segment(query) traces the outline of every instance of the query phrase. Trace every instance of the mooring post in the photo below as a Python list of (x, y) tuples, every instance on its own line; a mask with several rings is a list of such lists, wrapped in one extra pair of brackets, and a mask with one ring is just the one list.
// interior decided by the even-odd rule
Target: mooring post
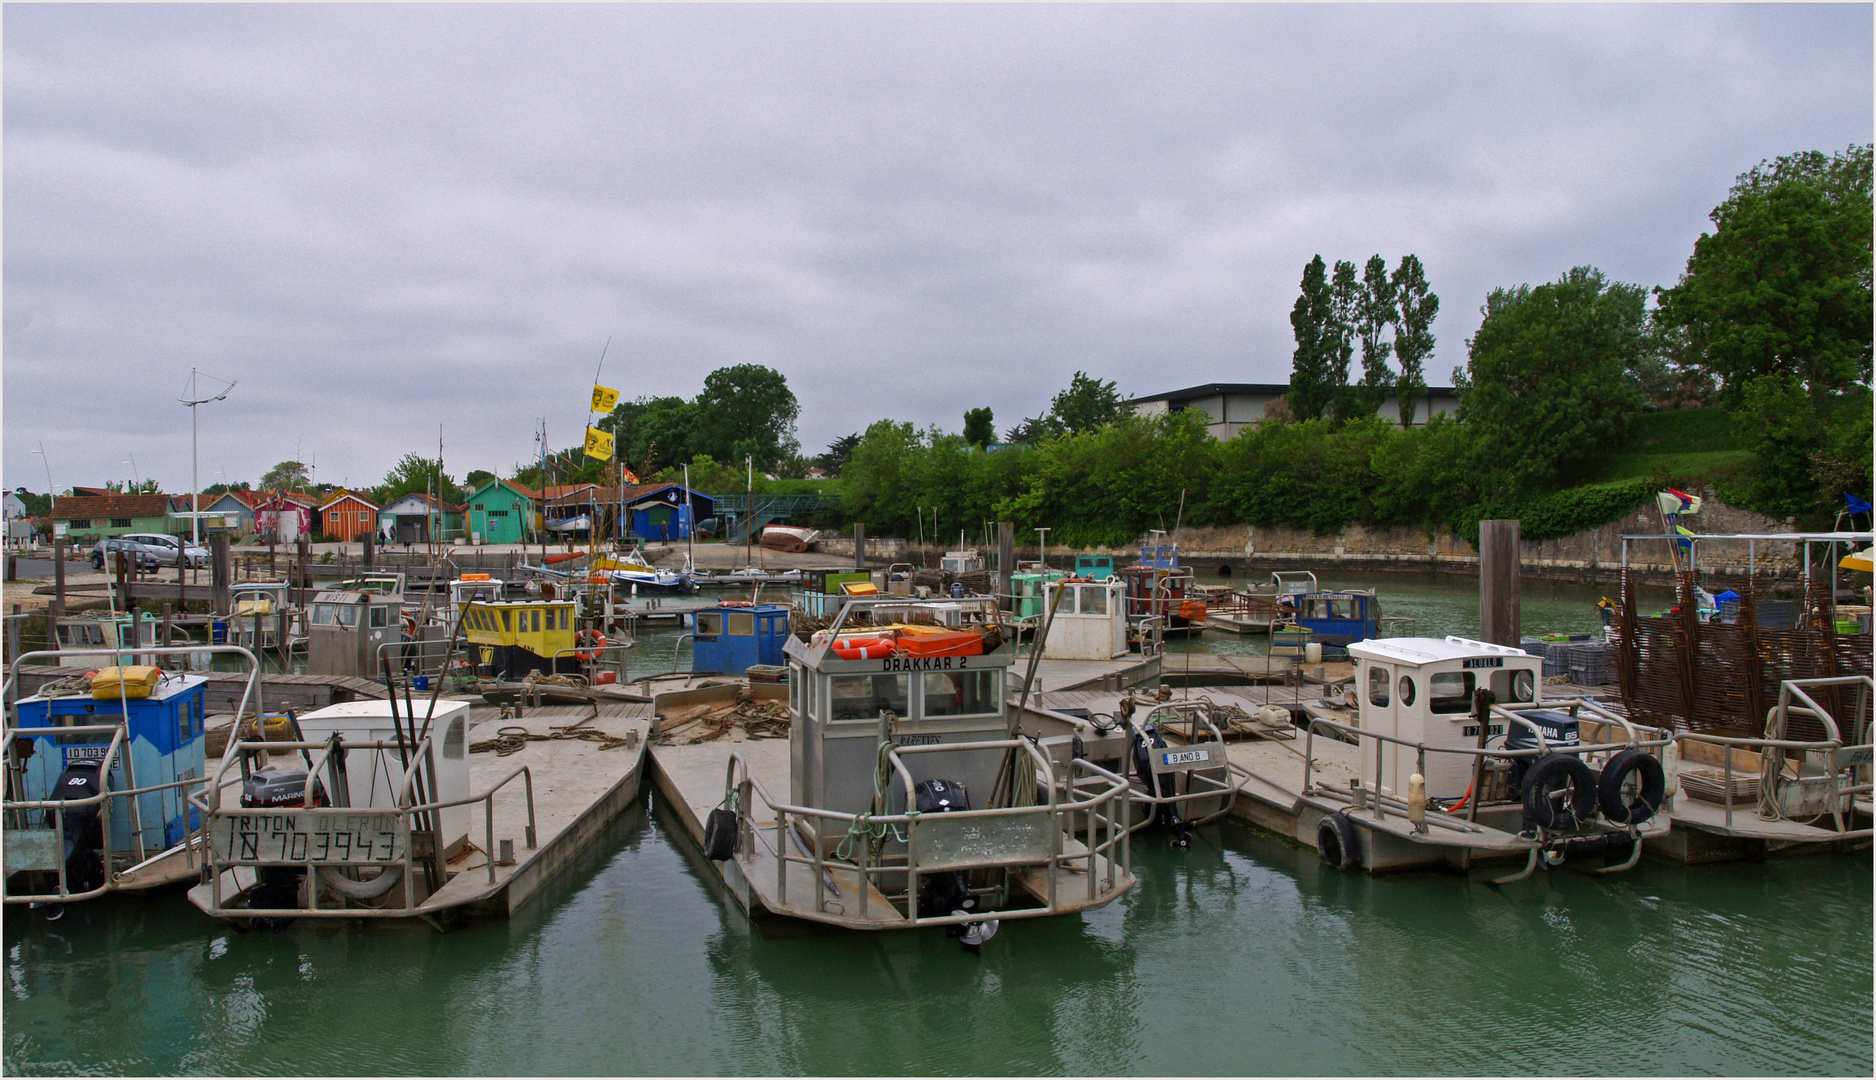
[(115, 574), (124, 609), (129, 611), (132, 607), (132, 598), (130, 580), (130, 553), (123, 551), (117, 551), (116, 556)]
[(1521, 597), (1521, 573), (1520, 558), (1521, 522), (1516, 519), (1480, 521), (1480, 535), (1481, 639), (1487, 643), (1517, 647), (1521, 637), (1520, 607)]
[(864, 522), (856, 522), (854, 526), (853, 542), (854, 552), (854, 570), (863, 570), (867, 568), (867, 562), (865, 553), (866, 531)]
[(1013, 611), (1013, 589), (1011, 576), (1014, 569), (1014, 554), (1013, 523), (1001, 520), (997, 525), (997, 562), (995, 591), (1001, 608)]
[[(165, 648), (171, 647), (173, 643), (173, 615), (174, 605), (165, 602), (161, 607), (162, 626), (161, 631), (161, 645)], [(177, 666), (177, 658), (170, 655), (165, 655), (160, 666), (170, 668)]]
[(231, 613), (232, 564), (230, 547), (227, 536), (217, 532), (210, 539), (212, 569), (211, 578), (211, 615), (227, 615)]
[(371, 571), (374, 567), (374, 534), (366, 533), (363, 537), (363, 543), (361, 561), (364, 571)]
[(22, 606), (14, 603), (11, 607), (12, 618), (5, 620), (5, 660), (8, 664), (21, 653), (22, 620), (21, 616)]
[[(49, 616), (53, 619), (63, 617), (65, 610), (65, 575), (66, 537), (56, 535), (53, 541), (53, 552), (55, 592), (53, 601), (49, 608)], [(48, 640), (51, 641), (51, 623), (48, 622)]]

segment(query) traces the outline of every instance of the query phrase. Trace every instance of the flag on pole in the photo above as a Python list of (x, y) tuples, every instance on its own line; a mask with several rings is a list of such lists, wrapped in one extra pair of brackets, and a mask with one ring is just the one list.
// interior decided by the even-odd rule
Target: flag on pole
[(584, 451), (587, 456), (601, 460), (610, 460), (613, 454), (614, 438), (613, 434), (587, 427)]
[(619, 391), (615, 389), (601, 386), (596, 384), (593, 391), (591, 402), (591, 408), (592, 412), (610, 413), (615, 406), (619, 397)]
[(634, 472), (627, 467), (621, 467), (621, 475), (624, 482), (635, 486), (641, 483), (639, 479)]

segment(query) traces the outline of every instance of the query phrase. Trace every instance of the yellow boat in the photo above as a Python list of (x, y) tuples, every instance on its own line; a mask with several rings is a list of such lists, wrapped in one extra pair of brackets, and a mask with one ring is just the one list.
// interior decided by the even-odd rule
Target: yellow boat
[[(473, 601), (464, 604), (461, 615), (465, 639), (478, 650), (478, 660), (497, 677), (519, 679), (534, 671), (545, 674), (578, 672), (584, 659), (578, 652), (580, 630), (577, 626), (575, 606), (571, 600), (530, 599), (509, 601)], [(597, 638), (596, 630), (585, 633)], [(596, 647), (603, 642), (588, 641)]]

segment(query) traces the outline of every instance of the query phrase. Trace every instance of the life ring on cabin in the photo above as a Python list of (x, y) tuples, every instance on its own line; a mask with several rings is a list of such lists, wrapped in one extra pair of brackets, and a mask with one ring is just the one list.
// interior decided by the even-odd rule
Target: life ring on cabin
[(717, 606), (721, 608), (752, 608), (755, 604), (751, 601), (719, 601)]
[(1553, 753), (1540, 759), (1527, 771), (1522, 784), (1522, 802), (1526, 816), (1537, 825), (1551, 832), (1572, 832), (1595, 815), (1598, 801), (1597, 784), (1589, 767), (1576, 755)]
[[(1637, 748), (1629, 748), (1619, 752), (1606, 763), (1601, 772), (1598, 784), (1598, 799), (1603, 814), (1613, 825), (1638, 826), (1649, 820), (1661, 806), (1665, 793), (1665, 775), (1663, 767), (1655, 757)], [(1632, 775), (1640, 782), (1634, 799), (1628, 799), (1625, 790)]]
[(852, 660), (877, 659), (892, 656), (895, 646), (894, 638), (888, 636), (837, 638), (830, 645), (838, 658)]
[(1323, 815), (1318, 822), (1316, 833), (1319, 856), (1324, 863), (1338, 870), (1350, 870), (1358, 866), (1360, 861), (1360, 850), (1356, 827), (1340, 811)]
[(590, 628), (581, 630), (577, 633), (575, 641), (576, 647), (584, 647), (574, 653), (576, 659), (583, 662), (590, 662), (595, 659), (596, 651), (586, 651), (604, 649), (608, 643), (606, 636), (598, 631)]

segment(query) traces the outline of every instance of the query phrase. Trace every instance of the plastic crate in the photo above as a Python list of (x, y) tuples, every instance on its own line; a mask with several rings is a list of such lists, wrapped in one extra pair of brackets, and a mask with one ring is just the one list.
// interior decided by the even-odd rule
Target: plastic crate
[(1543, 657), (1547, 656), (1551, 643), (1541, 638), (1525, 637), (1520, 639), (1520, 648), (1532, 656)]
[(1557, 674), (1567, 675), (1573, 684), (1588, 686), (1599, 686), (1615, 681), (1612, 647), (1604, 643), (1572, 643), (1564, 646), (1554, 646), (1546, 659), (1545, 674), (1550, 674), (1550, 663), (1553, 658), (1558, 666)]

